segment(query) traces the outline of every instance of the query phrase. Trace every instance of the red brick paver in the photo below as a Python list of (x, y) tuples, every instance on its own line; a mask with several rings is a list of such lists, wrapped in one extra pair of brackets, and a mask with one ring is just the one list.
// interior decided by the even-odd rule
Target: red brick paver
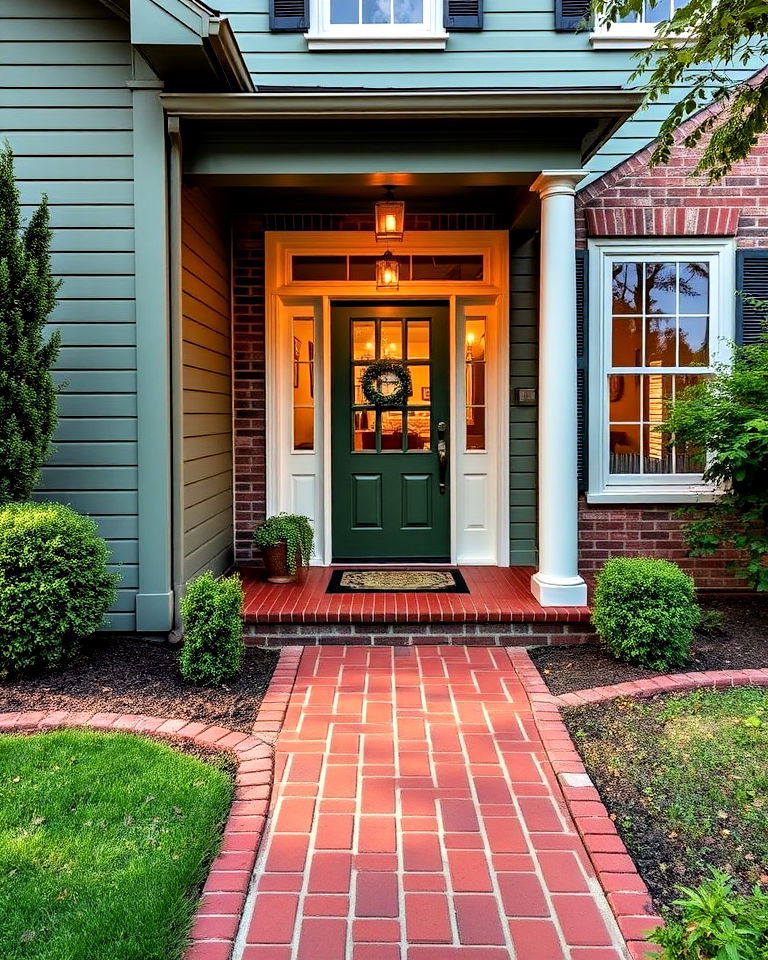
[(624, 942), (569, 812), (535, 724), (529, 697), (506, 649), (456, 646), (367, 648), (341, 647), (305, 648), (276, 749), (276, 777), (269, 823), (235, 949), (236, 960), (537, 960), (584, 960), (588, 955), (613, 960), (626, 956)]

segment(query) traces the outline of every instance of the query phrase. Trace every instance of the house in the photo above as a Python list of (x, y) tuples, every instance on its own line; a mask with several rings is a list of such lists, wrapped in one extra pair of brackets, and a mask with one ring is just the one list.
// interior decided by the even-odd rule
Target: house
[[(51, 200), (55, 270), (64, 280), (53, 322), (62, 330), (60, 428), (39, 496), (62, 500), (96, 518), (123, 576), (112, 628), (169, 631), (184, 583), (203, 569), (221, 570), (251, 560), (250, 530), (267, 512), (298, 511), (314, 521), (318, 565), (391, 559), (509, 570), (523, 599), (517, 621), (550, 621), (564, 634), (585, 617), (586, 575), (611, 552), (647, 552), (684, 558), (674, 507), (702, 493), (697, 453), (670, 452), (655, 430), (666, 397), (711, 369), (727, 337), (756, 330), (756, 320), (734, 295), (737, 288), (768, 296), (766, 143), (714, 189), (685, 178), (690, 153), (679, 147), (667, 167), (648, 171), (646, 149), (663, 115), (663, 106), (638, 113), (642, 96), (627, 86), (634, 51), (649, 41), (654, 14), (611, 29), (579, 29), (587, 7), (583, 0), (444, 0), (224, 0), (220, 14), (194, 0), (1, 0), (2, 92), (0, 129), (16, 152), (23, 202), (31, 208), (45, 191)], [(382, 358), (396, 367), (378, 386), (394, 390), (406, 362), (414, 393), (397, 409), (377, 407), (359, 383), (363, 370)], [(692, 568), (703, 587), (729, 583), (720, 561), (696, 561)]]

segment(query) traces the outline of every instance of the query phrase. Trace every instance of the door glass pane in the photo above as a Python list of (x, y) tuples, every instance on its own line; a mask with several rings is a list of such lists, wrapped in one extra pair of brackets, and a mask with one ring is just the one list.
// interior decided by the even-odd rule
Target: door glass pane
[(354, 404), (364, 404), (368, 402), (364, 395), (360, 382), (362, 376), (365, 370), (367, 369), (366, 366), (359, 366), (357, 365), (353, 367), (354, 387)]
[(409, 411), (407, 422), (408, 427), (407, 436), (407, 448), (410, 452), (414, 450), (421, 451), (428, 451), (431, 447), (431, 419), (429, 411)]
[(381, 336), (380, 357), (388, 359), (403, 359), (403, 344), (402, 340), (403, 328), (402, 322), (398, 320), (393, 321), (385, 320), (381, 322)]
[(430, 367), (426, 364), (416, 365), (412, 364), (408, 366), (411, 376), (413, 392), (409, 400), (409, 405), (415, 405), (420, 406), (431, 403), (430, 380)]
[(407, 321), (407, 351), (409, 359), (429, 359), (430, 353), (430, 321), (414, 320)]
[(353, 412), (353, 450), (358, 451), (375, 451), (376, 447), (375, 421), (376, 417), (374, 409), (362, 410)]
[(403, 413), (398, 410), (385, 410), (381, 412), (381, 453), (394, 452), (402, 452), (403, 448)]
[(371, 320), (353, 320), (352, 325), (353, 358), (372, 360), (375, 356), (375, 323)]
[(465, 358), (466, 450), (485, 450), (486, 443), (485, 426), (486, 382), (486, 317), (467, 319), (465, 327), (465, 342), (464, 346)]
[(465, 343), (467, 354), (467, 361), (480, 362), (485, 360), (485, 318), (480, 319), (470, 319), (466, 320)]
[(485, 422), (486, 412), (485, 407), (475, 406), (471, 406), (466, 408), (466, 446), (467, 450), (485, 450)]
[(294, 318), (293, 323), (293, 450), (314, 450), (315, 355), (314, 332), (314, 318)]

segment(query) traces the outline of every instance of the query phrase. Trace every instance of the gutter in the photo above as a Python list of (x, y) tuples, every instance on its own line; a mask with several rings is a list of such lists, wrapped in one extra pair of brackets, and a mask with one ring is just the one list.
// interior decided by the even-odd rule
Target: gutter
[(231, 91), (246, 93), (253, 93), (255, 89), (252, 79), (243, 57), (228, 19), (224, 18), (213, 18), (208, 20), (208, 30), (207, 43)]

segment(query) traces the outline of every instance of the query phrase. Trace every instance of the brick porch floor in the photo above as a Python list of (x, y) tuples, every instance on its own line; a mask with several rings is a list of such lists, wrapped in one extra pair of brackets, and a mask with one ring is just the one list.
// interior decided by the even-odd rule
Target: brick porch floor
[(326, 594), (326, 587), (333, 568), (313, 567), (308, 569), (302, 582), (284, 585), (268, 584), (261, 571), (245, 568), (241, 570), (245, 591), (245, 616), (247, 622), (272, 623), (340, 623), (361, 621), (396, 623), (479, 622), (582, 623), (589, 619), (589, 608), (542, 607), (530, 594), (530, 578), (535, 569), (531, 567), (459, 566), (470, 590), (467, 594), (430, 593), (344, 594)]
[(626, 956), (624, 944), (567, 810), (536, 729), (524, 687), (504, 648), (439, 647), (305, 647), (277, 750), (275, 787), (267, 836), (260, 853), (234, 956), (238, 960), (546, 960), (616, 960)]

